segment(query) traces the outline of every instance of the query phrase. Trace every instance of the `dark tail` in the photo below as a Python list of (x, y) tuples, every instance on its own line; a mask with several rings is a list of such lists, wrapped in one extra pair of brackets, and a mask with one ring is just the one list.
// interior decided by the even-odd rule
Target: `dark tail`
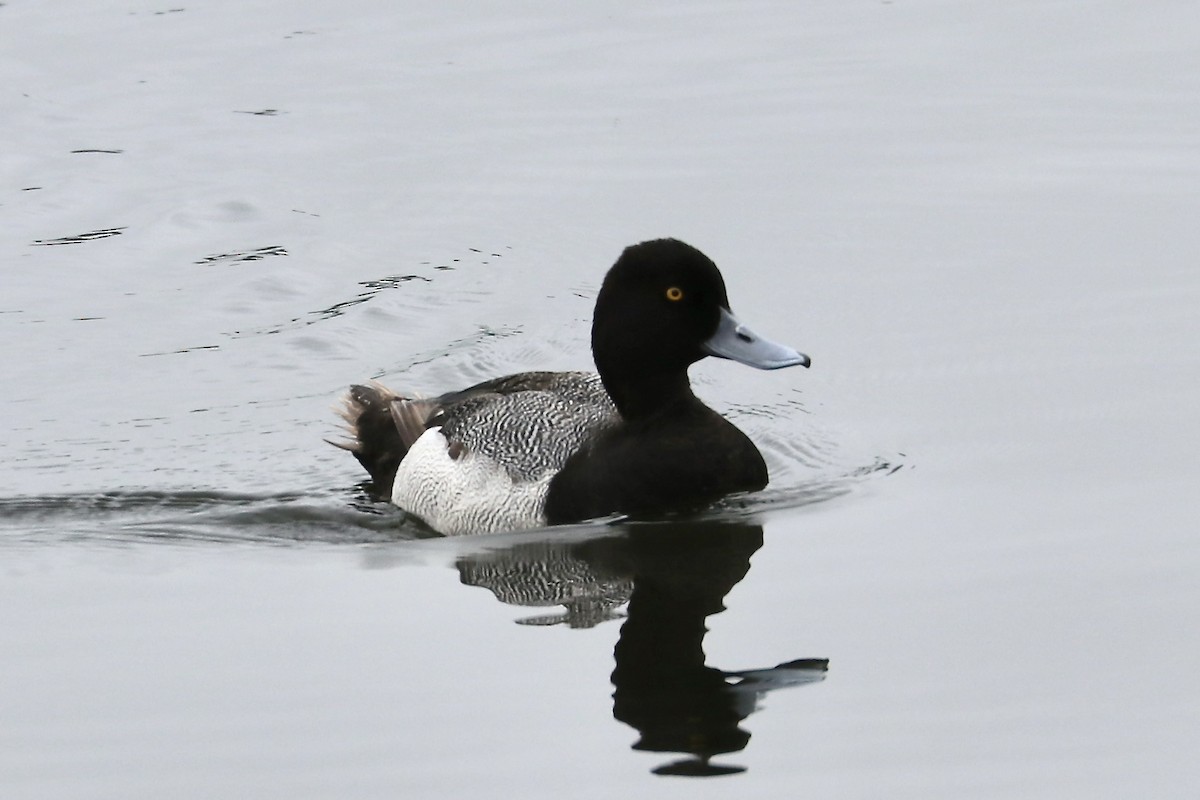
[(397, 469), (412, 443), (424, 432), (426, 422), (438, 406), (434, 401), (405, 398), (378, 383), (370, 385), (352, 385), (343, 400), (343, 405), (336, 410), (348, 425), (349, 441), (329, 441), (334, 445), (352, 453), (370, 475), (376, 492), (383, 497), (390, 497)]

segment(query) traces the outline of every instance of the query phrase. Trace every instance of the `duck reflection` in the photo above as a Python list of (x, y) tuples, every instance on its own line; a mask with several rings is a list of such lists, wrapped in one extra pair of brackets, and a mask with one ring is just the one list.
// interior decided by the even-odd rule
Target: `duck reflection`
[(523, 624), (566, 624), (572, 627), (590, 627), (621, 615), (618, 608), (627, 603), (626, 618), (615, 646), (613, 716), (640, 732), (633, 749), (685, 755), (652, 770), (663, 775), (713, 776), (744, 771), (745, 767), (712, 763), (714, 757), (744, 750), (751, 735), (739, 726), (766, 692), (823, 680), (827, 669), (827, 659), (799, 659), (767, 668), (733, 672), (707, 666), (703, 645), (706, 617), (724, 610), (723, 598), (748, 573), (751, 557), (763, 544), (762, 526), (716, 522), (627, 525), (617, 535), (572, 542), (544, 540), (460, 558), (457, 564), (463, 584), (489, 588), (502, 602), (524, 606), (560, 606), (566, 611), (518, 620)]
[(563, 607), (566, 612), (541, 615), (519, 619), (518, 624), (535, 625), (567, 624), (570, 628), (589, 628), (607, 620), (625, 616), (617, 610), (628, 601), (633, 588), (632, 578), (618, 571), (610, 572), (603, 566), (595, 567), (580, 551), (586, 543), (568, 543), (547, 540), (521, 543), (504, 549), (461, 558), (456, 563), (462, 584), (487, 588), (504, 604), (529, 607)]

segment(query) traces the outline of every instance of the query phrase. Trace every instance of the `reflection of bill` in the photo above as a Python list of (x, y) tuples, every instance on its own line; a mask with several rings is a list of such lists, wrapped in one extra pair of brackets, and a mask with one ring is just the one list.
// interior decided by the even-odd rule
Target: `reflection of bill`
[(578, 541), (541, 540), (459, 559), (458, 566), (462, 583), (487, 587), (503, 602), (525, 606), (562, 606), (566, 612), (521, 620), (526, 624), (566, 623), (572, 627), (589, 627), (619, 615), (618, 606), (629, 603), (615, 652), (613, 716), (640, 731), (633, 749), (685, 754), (689, 757), (656, 767), (656, 774), (702, 776), (742, 772), (744, 767), (711, 763), (713, 756), (744, 750), (751, 736), (738, 724), (756, 710), (758, 699), (767, 692), (823, 680), (829, 663), (824, 659), (799, 659), (763, 669), (729, 672), (704, 665), (705, 617), (723, 610), (723, 598), (748, 573), (750, 558), (763, 543), (761, 526), (718, 522), (625, 525), (612, 536)]

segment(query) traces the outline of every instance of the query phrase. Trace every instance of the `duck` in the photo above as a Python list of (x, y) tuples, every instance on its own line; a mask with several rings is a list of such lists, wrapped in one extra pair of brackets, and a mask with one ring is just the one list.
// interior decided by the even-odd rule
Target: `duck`
[(690, 365), (711, 356), (766, 370), (812, 365), (809, 356), (757, 334), (733, 314), (722, 274), (711, 258), (677, 238), (648, 240), (625, 248), (605, 276), (595, 302), (590, 341), (596, 372), (525, 372), (492, 379), (435, 397), (403, 396), (377, 382), (350, 386), (338, 411), (347, 425), (348, 440), (332, 443), (352, 453), (369, 474), (376, 493), (443, 535), (484, 534), (566, 524), (614, 516), (641, 518), (699, 511), (728, 495), (763, 490), (770, 479), (762, 454), (746, 434), (695, 396), (687, 373)]

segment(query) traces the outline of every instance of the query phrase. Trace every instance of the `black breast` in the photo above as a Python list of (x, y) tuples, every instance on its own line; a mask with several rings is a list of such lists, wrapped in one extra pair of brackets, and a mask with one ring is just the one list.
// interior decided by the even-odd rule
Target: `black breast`
[(549, 524), (561, 524), (618, 513), (640, 516), (657, 516), (669, 511), (686, 511), (701, 508), (730, 493), (763, 489), (768, 481), (767, 469), (761, 454), (747, 436), (729, 422), (691, 395), (647, 417), (621, 423), (592, 440), (587, 446), (574, 454), (550, 483), (545, 509)]

